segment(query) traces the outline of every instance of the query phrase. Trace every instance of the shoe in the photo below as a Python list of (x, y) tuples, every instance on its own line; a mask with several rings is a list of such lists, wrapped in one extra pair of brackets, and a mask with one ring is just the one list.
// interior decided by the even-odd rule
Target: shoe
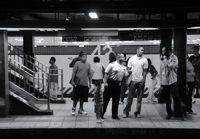
[(184, 121), (186, 120), (186, 117), (183, 115), (182, 114), (181, 120)]
[(104, 122), (104, 120), (100, 118), (101, 122)]
[(117, 116), (113, 117), (112, 115), (112, 119), (120, 120), (121, 119)]
[(103, 122), (99, 119), (97, 119), (96, 123), (102, 124), (100, 123)]
[(79, 109), (78, 114), (83, 114), (87, 115), (87, 111), (86, 113), (83, 109)]
[(126, 118), (130, 115), (128, 114), (124, 114), (123, 113), (122, 118)]
[(145, 102), (150, 103), (151, 103), (151, 100), (145, 100)]
[(139, 114), (137, 114), (137, 118), (141, 118), (142, 116)]
[(196, 103), (196, 101), (194, 100), (192, 100), (192, 103)]
[(101, 114), (101, 119), (105, 119), (103, 114)]
[(192, 115), (197, 115), (197, 113), (191, 112), (187, 112)]
[(124, 102), (119, 102), (119, 104), (124, 104)]
[(173, 114), (168, 114), (166, 118), (166, 119), (170, 119), (172, 116), (173, 118)]
[(75, 113), (76, 109), (74, 108), (72, 108), (71, 115), (74, 116), (75, 116)]

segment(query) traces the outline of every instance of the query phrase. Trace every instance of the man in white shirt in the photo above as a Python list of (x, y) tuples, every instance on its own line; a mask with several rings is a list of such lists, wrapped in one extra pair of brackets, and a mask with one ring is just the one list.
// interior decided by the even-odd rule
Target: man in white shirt
[(121, 117), (125, 118), (129, 116), (129, 112), (131, 111), (131, 108), (133, 100), (134, 95), (137, 89), (137, 103), (136, 110), (134, 113), (135, 117), (141, 118), (140, 111), (141, 113), (142, 97), (145, 84), (146, 77), (148, 66), (148, 62), (146, 58), (142, 56), (144, 51), (144, 48), (142, 47), (138, 47), (137, 50), (137, 54), (133, 56), (129, 59), (127, 67), (128, 67), (128, 70), (132, 77), (132, 79), (129, 86), (129, 93), (128, 93), (126, 105), (123, 111), (123, 116)]
[(109, 102), (111, 97), (112, 97), (112, 118), (117, 120), (121, 118), (118, 117), (118, 108), (120, 96), (121, 90), (121, 82), (124, 76), (128, 76), (128, 72), (124, 66), (122, 66), (122, 64), (124, 60), (124, 55), (122, 53), (118, 53), (120, 54), (117, 54), (117, 61), (114, 62), (109, 64), (106, 69), (105, 71), (104, 84), (105, 88), (106, 88), (104, 93), (103, 108), (103, 112), (101, 116), (102, 120), (104, 117), (103, 117), (105, 113)]

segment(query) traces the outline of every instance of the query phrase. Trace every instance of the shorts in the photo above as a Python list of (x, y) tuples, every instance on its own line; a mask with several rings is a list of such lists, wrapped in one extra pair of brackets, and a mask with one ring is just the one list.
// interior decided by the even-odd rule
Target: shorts
[(75, 101), (79, 101), (80, 100), (84, 102), (88, 102), (88, 96), (89, 90), (88, 86), (76, 85), (78, 86), (74, 87), (73, 92), (73, 100)]

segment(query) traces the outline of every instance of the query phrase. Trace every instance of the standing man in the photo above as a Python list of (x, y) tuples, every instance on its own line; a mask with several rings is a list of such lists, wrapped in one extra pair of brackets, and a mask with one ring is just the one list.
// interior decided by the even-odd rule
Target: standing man
[[(199, 50), (199, 46), (195, 46), (194, 45), (193, 50), (194, 55), (190, 56), (189, 60), (192, 64), (194, 68), (194, 71), (196, 75), (194, 76), (198, 77), (196, 78), (200, 80), (200, 57)], [(196, 89), (196, 92), (200, 93), (200, 82), (195, 81), (195, 87), (193, 93), (192, 97), (193, 95), (194, 97), (194, 92)]]
[(118, 108), (120, 96), (121, 90), (121, 82), (124, 76), (128, 76), (128, 73), (126, 69), (122, 64), (124, 60), (124, 55), (122, 53), (118, 53), (120, 54), (117, 54), (117, 61), (113, 61), (115, 62), (109, 64), (106, 69), (105, 71), (104, 84), (105, 88), (103, 104), (103, 112), (101, 116), (103, 120), (103, 117), (105, 113), (109, 102), (111, 97), (112, 97), (112, 118), (117, 120), (121, 118), (118, 117)]
[(174, 103), (177, 107), (177, 109), (181, 114), (181, 120), (185, 121), (186, 119), (183, 112), (181, 104), (181, 99), (180, 99), (178, 87), (177, 82), (177, 76), (178, 64), (178, 60), (177, 56), (175, 56), (172, 52), (171, 48), (167, 47), (163, 47), (162, 50), (162, 54), (164, 58), (161, 64), (161, 66), (160, 73), (161, 71), (160, 77), (162, 86), (161, 86), (163, 89), (163, 93), (165, 94), (166, 100), (166, 106), (167, 114), (166, 119), (170, 119), (174, 114), (171, 108), (171, 95), (172, 95), (174, 102)]
[(133, 102), (133, 98), (136, 90), (137, 88), (137, 104), (136, 109), (134, 113), (135, 117), (136, 117), (140, 118), (141, 116), (140, 114), (141, 110), (142, 100), (143, 92), (145, 84), (146, 77), (148, 66), (147, 58), (143, 57), (144, 49), (143, 47), (138, 47), (137, 50), (137, 54), (133, 56), (129, 59), (127, 67), (128, 67), (128, 70), (132, 77), (132, 79), (129, 86), (129, 93), (128, 93), (126, 105), (123, 111), (123, 116), (121, 117), (125, 118), (129, 116), (129, 112), (131, 111), (131, 107)]
[[(90, 64), (85, 61), (87, 61), (87, 57), (86, 53), (83, 52), (80, 56), (81, 57), (81, 61), (76, 62), (73, 68), (72, 79), (72, 84), (74, 88), (73, 97), (73, 106), (72, 110), (71, 115), (75, 115), (76, 107), (78, 101), (80, 101), (80, 107), (78, 111), (79, 114), (86, 114), (88, 113), (84, 111), (83, 106), (84, 102), (88, 102), (88, 96), (89, 88), (91, 88), (91, 68)], [(89, 81), (89, 85), (88, 87), (88, 83)]]

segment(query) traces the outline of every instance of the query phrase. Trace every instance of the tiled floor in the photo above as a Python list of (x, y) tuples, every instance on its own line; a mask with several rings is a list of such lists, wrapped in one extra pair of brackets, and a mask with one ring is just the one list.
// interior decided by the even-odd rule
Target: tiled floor
[[(119, 114), (120, 120), (113, 120), (111, 117), (111, 102), (110, 102), (105, 115), (105, 121), (101, 124), (96, 124), (96, 117), (94, 111), (94, 103), (90, 97), (89, 102), (84, 104), (84, 108), (88, 113), (88, 115), (81, 115), (76, 112), (76, 116), (71, 116), (71, 112), (72, 102), (68, 97), (66, 100), (66, 104), (51, 104), (51, 108), (55, 113), (52, 115), (31, 116), (15, 115), (10, 115), (5, 118), (0, 118), (0, 129), (29, 129), (29, 128), (33, 129), (48, 128), (48, 129), (55, 128), (66, 128), (70, 129), (81, 128), (135, 128), (160, 128), (175, 129), (173, 128), (182, 129), (200, 129), (200, 102), (198, 99), (196, 103), (197, 104), (193, 104), (193, 109), (198, 115), (188, 115), (187, 120), (182, 122), (179, 118), (173, 118), (169, 120), (164, 119), (166, 116), (165, 105), (156, 103), (153, 104), (144, 102), (142, 105), (142, 110), (141, 112), (142, 118), (135, 118), (133, 114), (135, 107), (136, 99), (135, 99), (132, 107), (132, 111), (130, 113), (130, 117), (125, 119), (121, 118), (122, 116), (123, 109), (125, 105), (119, 105)], [(48, 107), (44, 105), (39, 108), (45, 109)], [(80, 107), (78, 102), (77, 109)]]

